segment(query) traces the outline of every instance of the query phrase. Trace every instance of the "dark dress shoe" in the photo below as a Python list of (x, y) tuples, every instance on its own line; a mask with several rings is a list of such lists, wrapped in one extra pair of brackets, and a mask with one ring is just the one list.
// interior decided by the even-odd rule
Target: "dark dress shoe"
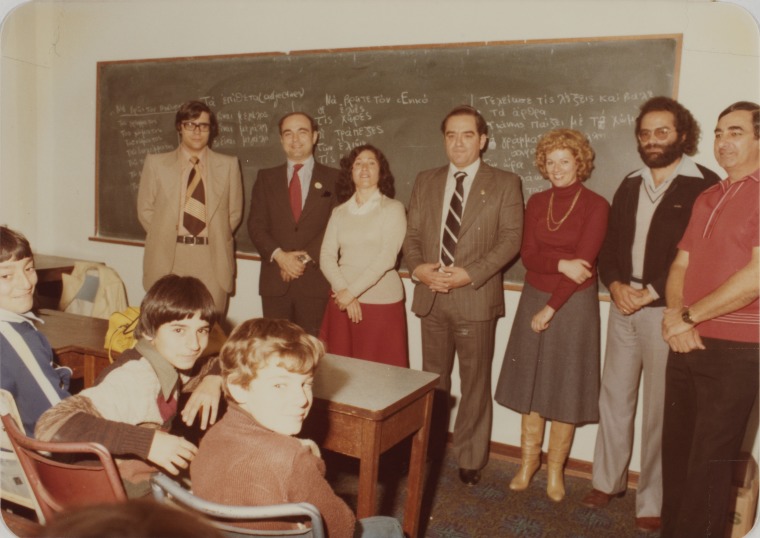
[(459, 477), (461, 481), (465, 484), (469, 486), (474, 486), (480, 481), (481, 475), (479, 470), (459, 468)]
[(659, 530), (661, 526), (661, 517), (637, 517), (635, 525), (638, 530), (645, 532), (654, 532)]
[(613, 494), (608, 494), (596, 489), (592, 489), (581, 501), (581, 505), (591, 508), (603, 508), (614, 498), (623, 496), (624, 492)]

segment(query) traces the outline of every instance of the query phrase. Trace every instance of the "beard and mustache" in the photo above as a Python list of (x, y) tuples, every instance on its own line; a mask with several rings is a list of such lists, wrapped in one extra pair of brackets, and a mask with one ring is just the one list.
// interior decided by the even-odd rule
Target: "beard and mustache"
[[(677, 140), (669, 144), (648, 143), (645, 145), (638, 144), (638, 151), (643, 162), (650, 168), (663, 168), (668, 166), (680, 158), (683, 153), (682, 141)], [(655, 149), (661, 150), (658, 153)]]

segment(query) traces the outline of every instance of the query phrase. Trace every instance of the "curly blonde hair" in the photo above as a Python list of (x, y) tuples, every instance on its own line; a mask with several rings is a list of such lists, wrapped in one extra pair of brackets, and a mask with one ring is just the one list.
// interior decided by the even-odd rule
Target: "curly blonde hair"
[(225, 393), (230, 396), (227, 386), (230, 382), (246, 389), (257, 376), (259, 370), (269, 364), (269, 360), (276, 357), (277, 361), (275, 365), (284, 368), (292, 373), (305, 374), (313, 373), (320, 359), (324, 356), (325, 348), (321, 341), (305, 332), (301, 327), (287, 320), (277, 319), (256, 318), (245, 321), (233, 330), (220, 352), (219, 360)]
[(548, 154), (556, 150), (566, 149), (571, 152), (577, 163), (577, 179), (582, 182), (589, 178), (594, 167), (593, 163), (595, 154), (586, 136), (577, 130), (565, 129), (555, 129), (547, 133), (539, 140), (535, 154), (535, 164), (543, 177), (548, 179), (545, 163)]

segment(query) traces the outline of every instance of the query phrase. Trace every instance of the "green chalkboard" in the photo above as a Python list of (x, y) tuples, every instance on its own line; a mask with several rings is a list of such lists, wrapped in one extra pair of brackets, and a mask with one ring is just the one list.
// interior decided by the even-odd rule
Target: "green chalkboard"
[[(610, 200), (623, 175), (641, 166), (632, 132), (639, 105), (654, 95), (676, 96), (682, 36), (664, 35), (530, 42), (508, 42), (279, 53), (99, 62), (97, 66), (97, 164), (96, 237), (116, 241), (142, 241), (145, 235), (136, 217), (136, 194), (145, 154), (172, 150), (178, 145), (173, 120), (178, 105), (189, 99), (204, 99), (216, 112), (222, 129), (213, 146), (216, 151), (237, 156), (241, 161), (247, 198), (258, 170), (284, 162), (277, 129), (278, 118), (289, 111), (302, 110), (314, 116), (320, 124), (320, 143), (316, 154), (317, 160), (333, 167), (355, 145), (372, 142), (387, 155), (396, 179), (397, 197), (407, 204), (417, 172), (446, 163), (440, 124), (447, 111), (458, 104), (467, 103), (479, 109), (489, 123), (489, 144), (483, 158), (490, 164), (521, 175), (525, 197), (549, 187), (532, 164), (535, 145), (541, 134), (554, 127), (576, 128), (588, 134), (598, 158), (588, 186)], [(256, 254), (244, 225), (237, 232), (237, 248), (241, 254)], [(506, 281), (521, 282), (524, 270), (518, 262), (506, 272)]]

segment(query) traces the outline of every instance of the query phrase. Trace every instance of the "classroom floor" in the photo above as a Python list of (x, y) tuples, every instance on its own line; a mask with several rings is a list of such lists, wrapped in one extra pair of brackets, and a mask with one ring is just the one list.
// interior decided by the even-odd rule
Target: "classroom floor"
[[(422, 511), (421, 536), (433, 538), (555, 538), (658, 538), (660, 533), (645, 533), (634, 529), (635, 490), (629, 489), (623, 498), (613, 500), (605, 510), (588, 509), (580, 504), (580, 499), (591, 489), (590, 481), (584, 478), (565, 476), (566, 498), (560, 503), (553, 502), (546, 495), (546, 470), (539, 470), (527, 491), (517, 492), (510, 491), (507, 485), (519, 467), (516, 463), (492, 458), (483, 472), (481, 481), (477, 486), (467, 487), (459, 481), (457, 464), (447, 451), (439, 470), (429, 468)], [(379, 513), (402, 519), (405, 494), (405, 474), (402, 450), (384, 455), (381, 463), (378, 502)], [(329, 482), (351, 507), (355, 508), (358, 481), (358, 465), (356, 460), (331, 453), (325, 453)]]

